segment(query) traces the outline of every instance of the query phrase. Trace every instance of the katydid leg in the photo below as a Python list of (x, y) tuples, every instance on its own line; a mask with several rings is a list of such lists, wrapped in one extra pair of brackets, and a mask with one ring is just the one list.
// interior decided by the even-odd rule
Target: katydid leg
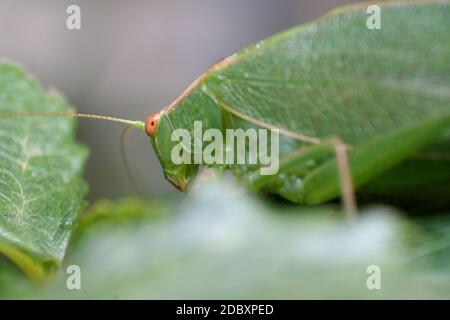
[(353, 195), (353, 183), (356, 189), (374, 180), (411, 157), (419, 150), (435, 141), (450, 125), (450, 115), (437, 118), (408, 127), (374, 139), (368, 143), (350, 148), (336, 138), (325, 140), (320, 144), (305, 146), (283, 157), (280, 161), (279, 173), (275, 176), (263, 176), (256, 172), (248, 178), (248, 183), (253, 190), (269, 189), (294, 202), (306, 204), (317, 204), (329, 201), (342, 195), (347, 213), (352, 216), (356, 210)]
[(269, 176), (265, 176), (255, 173), (251, 179), (251, 185), (255, 191), (263, 188), (276, 189), (277, 193), (290, 200), (296, 202), (301, 203), (305, 203), (304, 182), (304, 178), (312, 171), (312, 167), (320, 164), (335, 156), (337, 160), (340, 180), (340, 186), (342, 197), (342, 201), (344, 205), (346, 214), (352, 219), (356, 216), (357, 209), (348, 160), (347, 151), (348, 147), (338, 138), (334, 137), (319, 144), (303, 147), (289, 154), (281, 159), (279, 171), (277, 177)]
[[(365, 144), (357, 146), (349, 151), (349, 161), (352, 178), (355, 188), (362, 186), (371, 181), (410, 157), (426, 145), (431, 143), (443, 133), (450, 125), (450, 114), (442, 117), (432, 119), (410, 127), (396, 131), (378, 138), (376, 138)], [(335, 198), (340, 195), (340, 178), (336, 158), (326, 162), (305, 177), (303, 189), (304, 194), (303, 197), (305, 203), (310, 204), (322, 203)]]

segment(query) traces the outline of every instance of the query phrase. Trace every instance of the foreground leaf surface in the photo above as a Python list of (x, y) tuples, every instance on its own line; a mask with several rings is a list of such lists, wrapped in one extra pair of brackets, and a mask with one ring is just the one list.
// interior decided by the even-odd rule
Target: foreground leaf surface
[[(83, 204), (83, 198), (86, 192), (86, 186), (82, 178), (82, 172), (87, 153), (86, 148), (76, 143), (74, 139), (75, 122), (71, 119), (54, 117), (50, 118), (35, 117), (5, 118), (0, 116), (0, 252), (6, 255), (18, 265), (32, 278), (40, 278), (62, 262), (73, 223)], [(0, 60), (0, 112), (68, 111), (68, 107), (63, 98), (54, 92), (45, 94), (36, 82), (19, 67), (5, 61)]]
[[(448, 238), (438, 234), (447, 232), (436, 224), (431, 225), (433, 238), (420, 225), (408, 222), (390, 208), (363, 209), (360, 221), (353, 225), (347, 223), (340, 212), (328, 208), (267, 206), (249, 196), (234, 182), (224, 180), (207, 183), (186, 198), (181, 204), (174, 207), (169, 199), (165, 205), (161, 202), (133, 200), (101, 203), (84, 214), (76, 231), (76, 246), (71, 246), (64, 266), (77, 265), (81, 271), (81, 290), (68, 290), (66, 286), (68, 276), (62, 270), (59, 278), (47, 286), (29, 290), (0, 290), (0, 296), (36, 298), (96, 298), (117, 299), (138, 298), (171, 299), (212, 299), (363, 298), (450, 298), (450, 287)], [(381, 290), (368, 290), (366, 283), (369, 276), (366, 269), (371, 264), (381, 268)], [(117, 224), (123, 216), (128, 221)]]

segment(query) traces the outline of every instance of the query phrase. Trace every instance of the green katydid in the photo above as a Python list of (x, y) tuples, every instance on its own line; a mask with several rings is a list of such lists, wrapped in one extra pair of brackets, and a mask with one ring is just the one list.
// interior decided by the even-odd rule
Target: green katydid
[(386, 196), (430, 197), (438, 192), (443, 204), (448, 206), (450, 197), (450, 171), (448, 131), (450, 127), (450, 6), (448, 0), (447, 1), (381, 4), (381, 30), (370, 30), (366, 24), (368, 3), (337, 10), (312, 23), (294, 28), (252, 45), (214, 65), (193, 82), (177, 99), (159, 113), (149, 116), (145, 122), (74, 113), (68, 115), (117, 121), (143, 130), (150, 136), (153, 147), (161, 163), (166, 179), (180, 189), (185, 191), (198, 171), (199, 164), (174, 164), (171, 158), (171, 151), (178, 142), (171, 139), (172, 132), (179, 127), (193, 130), (193, 121), (202, 121), (205, 130), (211, 128), (221, 129), (259, 127), (269, 129), (278, 128), (281, 136), (279, 173), (273, 176), (262, 176), (253, 166), (239, 165), (228, 167), (253, 191), (267, 190), (299, 204), (319, 204), (335, 199), (342, 194), (349, 212), (354, 212), (353, 187), (363, 194)]
[[(332, 13), (314, 23), (298, 27), (248, 47), (216, 64), (200, 77), (177, 99), (163, 111), (150, 117), (146, 123), (146, 131), (151, 136), (154, 148), (162, 164), (167, 179), (183, 189), (196, 171), (196, 165), (175, 166), (170, 162), (171, 132), (177, 127), (192, 127), (193, 120), (201, 120), (209, 127), (245, 128), (252, 126), (280, 129), (280, 133), (285, 135), (279, 174), (275, 176), (261, 176), (255, 171), (241, 166), (232, 168), (253, 190), (268, 189), (294, 202), (312, 204), (326, 202), (339, 196), (341, 177), (338, 172), (329, 137), (338, 137), (350, 147), (349, 155), (353, 183), (358, 189), (381, 177), (388, 182), (390, 177), (383, 174), (391, 170), (393, 175), (402, 173), (401, 163), (406, 163), (408, 167), (415, 157), (425, 160), (426, 152), (418, 153), (423, 147), (442, 142), (444, 132), (450, 125), (449, 85), (450, 81), (450, 6), (445, 3), (387, 4), (381, 6), (382, 30), (369, 30), (366, 26), (366, 4), (359, 5)], [(435, 166), (429, 167), (430, 175), (426, 174), (427, 167), (420, 163), (420, 172), (413, 172), (419, 179), (411, 189), (433, 182)], [(448, 190), (450, 179), (450, 166), (448, 160), (440, 168), (440, 182)], [(445, 143), (438, 152), (445, 160)], [(400, 187), (407, 194), (408, 183)], [(383, 190), (370, 191), (382, 194)]]

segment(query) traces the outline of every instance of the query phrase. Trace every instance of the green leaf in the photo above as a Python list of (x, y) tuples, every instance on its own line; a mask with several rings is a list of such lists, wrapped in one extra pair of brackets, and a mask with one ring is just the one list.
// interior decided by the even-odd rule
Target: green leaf
[[(449, 271), (434, 259), (423, 261), (415, 260), (426, 251), (430, 259), (434, 246), (446, 243), (444, 238), (436, 242), (417, 225), (405, 221), (394, 211), (388, 208), (375, 208), (363, 210), (359, 221), (352, 225), (343, 220), (340, 212), (323, 207), (289, 207), (267, 206), (249, 196), (238, 186), (225, 179), (202, 184), (177, 207), (172, 207), (173, 215), (163, 215), (170, 203), (128, 200), (98, 205), (87, 212), (83, 218), (92, 217), (91, 224), (80, 223), (76, 249), (68, 255), (65, 266), (78, 265), (81, 271), (81, 290), (67, 290), (66, 283), (68, 275), (61, 272), (54, 282), (34, 290), (8, 290), (5, 297), (46, 298), (96, 298), (215, 299), (360, 298), (444, 298), (450, 296)], [(368, 290), (366, 283), (368, 277), (367, 268), (370, 264), (381, 267), (381, 290)], [(128, 217), (127, 222), (118, 225), (121, 215)], [(98, 214), (103, 219), (95, 219)]]
[[(83, 166), (87, 156), (87, 149), (74, 141), (75, 120), (61, 117), (47, 117), (44, 122), (42, 117), (21, 117), (9, 118), (0, 116), (0, 251), (16, 263), (29, 276), (34, 279), (42, 278), (50, 271), (61, 264), (73, 223), (83, 205), (83, 198), (87, 189), (82, 177)], [(68, 107), (64, 99), (54, 91), (45, 94), (35, 81), (16, 65), (0, 60), (0, 112), (14, 112), (67, 111)]]
[(169, 203), (161, 199), (154, 199), (147, 201), (137, 198), (122, 199), (119, 203), (104, 199), (99, 201), (79, 216), (71, 240), (70, 252), (72, 253), (82, 247), (83, 239), (88, 235), (103, 229), (108, 229), (114, 226), (121, 228), (134, 226), (149, 220), (160, 219), (168, 214), (169, 210)]
[(31, 290), (32, 285), (28, 278), (14, 265), (12, 261), (5, 257), (0, 255), (0, 299), (6, 297), (8, 291), (12, 289), (17, 290), (27, 291)]

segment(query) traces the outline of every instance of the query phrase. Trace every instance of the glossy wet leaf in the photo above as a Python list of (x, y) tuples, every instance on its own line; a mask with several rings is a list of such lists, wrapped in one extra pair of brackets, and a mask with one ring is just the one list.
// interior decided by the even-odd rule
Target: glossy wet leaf
[[(75, 121), (69, 118), (15, 117), (17, 118), (1, 118), (0, 123), (0, 251), (11, 259), (25, 271), (31, 278), (39, 278), (62, 262), (73, 223), (83, 205), (83, 198), (86, 192), (86, 186), (82, 178), (82, 171), (88, 150), (74, 141)], [(64, 99), (55, 92), (44, 93), (37, 83), (19, 67), (8, 62), (0, 60), (0, 112), (68, 111), (68, 106)]]

